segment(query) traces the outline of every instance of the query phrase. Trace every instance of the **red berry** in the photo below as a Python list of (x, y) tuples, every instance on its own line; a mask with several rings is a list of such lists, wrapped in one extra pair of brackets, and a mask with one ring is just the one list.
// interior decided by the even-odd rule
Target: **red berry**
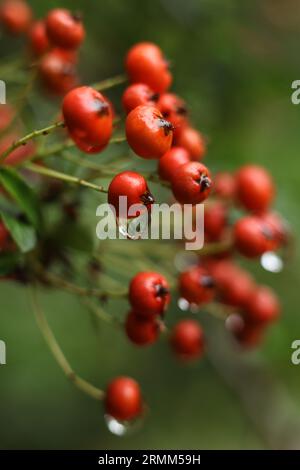
[(190, 161), (189, 154), (184, 148), (180, 147), (173, 147), (165, 153), (159, 160), (158, 170), (160, 178), (164, 180), (171, 181), (174, 174), (178, 167)]
[(266, 324), (275, 321), (279, 317), (280, 311), (280, 304), (278, 299), (276, 295), (272, 290), (267, 287), (263, 286), (258, 286), (248, 302), (245, 311), (245, 316), (246, 320), (251, 322), (255, 324)]
[[(19, 147), (9, 154), (4, 161), (5, 165), (13, 166), (17, 165), (21, 163), (27, 159), (33, 156), (35, 151), (35, 145), (33, 141), (30, 141), (24, 146)], [(16, 141), (20, 138), (19, 134), (15, 132), (7, 134), (1, 139), (0, 146), (0, 155), (4, 152)]]
[(169, 286), (167, 280), (161, 274), (154, 272), (140, 272), (131, 280), (129, 290), (129, 300), (134, 310), (144, 317), (151, 317), (155, 315), (162, 315), (168, 307), (170, 300)]
[(155, 106), (158, 97), (149, 86), (141, 83), (136, 83), (126, 88), (123, 95), (122, 100), (123, 106), (127, 114), (138, 106), (143, 105)]
[(6, 247), (7, 242), (9, 238), (9, 233), (2, 221), (0, 221), (0, 251), (4, 250)]
[(179, 287), (180, 295), (190, 303), (193, 303), (198, 305), (210, 302), (214, 298), (215, 292), (214, 286), (215, 286), (213, 279), (205, 268), (201, 266), (193, 266), (186, 271), (182, 272), (179, 277)]
[(225, 199), (231, 199), (235, 196), (236, 188), (236, 183), (235, 179), (233, 175), (227, 172), (220, 172), (215, 175), (214, 180), (214, 193), (218, 196)]
[(32, 12), (29, 6), (26, 1), (22, 0), (5, 0), (1, 3), (0, 10), (0, 20), (8, 31), (9, 32), (16, 35), (21, 34), (27, 31), (30, 25), (32, 18)]
[[(237, 315), (231, 315), (227, 320), (227, 324), (229, 330), (233, 335), (237, 341), (242, 347), (247, 349), (256, 347), (261, 343), (265, 329), (264, 325), (254, 324), (246, 321), (241, 317)], [(228, 320), (231, 320), (231, 317), (235, 317), (232, 322)]]
[(0, 133), (4, 131), (11, 123), (14, 118), (15, 114), (15, 112), (13, 108), (8, 104), (1, 104), (0, 107)]
[(275, 192), (274, 184), (270, 175), (265, 169), (259, 166), (252, 165), (248, 165), (241, 168), (236, 175), (237, 197), (238, 201), (247, 209), (252, 211), (261, 212), (267, 209), (270, 205), (274, 198)]
[[(114, 207), (116, 211), (116, 215), (126, 218), (126, 214), (120, 214), (120, 205), (119, 196), (127, 196), (127, 204), (128, 208), (134, 204), (145, 205), (145, 209), (151, 209), (151, 206), (154, 201), (153, 197), (149, 190), (147, 183), (144, 177), (137, 173), (130, 171), (125, 171), (120, 173), (113, 178), (108, 189), (108, 203)], [(130, 217), (127, 213), (127, 217), (131, 218), (136, 217), (131, 214)]]
[(40, 20), (41, 21), (36, 21), (32, 26), (29, 32), (29, 37), (30, 47), (33, 53), (37, 56), (43, 55), (49, 48), (49, 42), (46, 30), (45, 22)]
[(143, 83), (148, 85), (156, 93), (164, 93), (170, 86), (172, 81), (172, 77), (168, 69), (168, 65), (163, 56), (161, 49), (154, 44), (147, 42), (143, 42), (135, 45), (128, 52), (125, 62), (126, 69), (130, 80), (133, 83)]
[(80, 15), (76, 14), (72, 14), (69, 10), (57, 8), (50, 11), (46, 19), (46, 26), (47, 34), (52, 43), (56, 46), (65, 49), (74, 49), (78, 48), (83, 41), (85, 36), (85, 31), (81, 19)]
[(178, 202), (184, 204), (198, 204), (204, 201), (209, 195), (212, 183), (209, 170), (202, 164), (198, 162), (188, 162), (177, 169), (172, 176), (171, 184), (174, 195)]
[(272, 234), (273, 234), (270, 241), (271, 245), (269, 249), (274, 250), (278, 249), (281, 245), (287, 242), (290, 234), (290, 229), (287, 223), (282, 218), (278, 213), (274, 212), (268, 212), (260, 216), (261, 219)]
[(147, 159), (159, 158), (167, 152), (171, 146), (173, 135), (173, 127), (171, 123), (165, 120), (157, 108), (150, 106), (138, 106), (129, 113), (126, 119), (126, 134), (128, 143), (135, 153), (140, 156)]
[(187, 150), (189, 154), (191, 159), (197, 161), (202, 159), (206, 153), (206, 143), (204, 137), (196, 130), (187, 126), (183, 126), (185, 127), (180, 128), (179, 133), (176, 134), (176, 140), (175, 142), (177, 146), (183, 147)]
[(149, 345), (153, 343), (157, 340), (159, 333), (159, 325), (155, 319), (151, 319), (145, 318), (139, 313), (132, 311), (128, 314), (126, 321), (125, 327), (126, 333), (131, 342), (139, 346), (144, 346)]
[(161, 112), (165, 119), (171, 122), (174, 127), (174, 136), (178, 136), (181, 131), (182, 127), (187, 126), (188, 121), (187, 118), (187, 107), (185, 102), (181, 98), (174, 94), (170, 93), (163, 93), (159, 98), (157, 105), (158, 108)]
[(173, 329), (171, 336), (171, 346), (174, 351), (181, 359), (188, 360), (196, 359), (202, 356), (204, 351), (204, 336), (203, 331), (200, 325), (194, 320), (190, 320), (186, 319), (179, 322), (177, 324)]
[(205, 237), (206, 241), (214, 242), (215, 241), (219, 241), (224, 235), (227, 225), (227, 221), (228, 211), (226, 206), (220, 201), (217, 201), (213, 203), (205, 206), (204, 220), (204, 225)]
[(247, 257), (252, 258), (258, 257), (267, 251), (269, 251), (275, 247), (277, 243), (272, 228), (257, 216), (246, 216), (237, 221), (234, 227), (234, 240), (235, 246), (240, 253)]
[(59, 49), (54, 49), (43, 56), (38, 67), (39, 73), (43, 83), (50, 92), (60, 94), (64, 94), (68, 92), (78, 84), (78, 80), (76, 74), (75, 56)]
[(111, 107), (102, 94), (92, 88), (87, 86), (83, 86), (70, 91), (65, 97), (63, 101), (63, 114), (66, 126), (72, 139), (81, 150), (87, 153), (97, 153), (103, 150), (109, 142), (113, 128), (113, 123)]
[(106, 390), (105, 405), (106, 413), (118, 420), (123, 421), (129, 421), (138, 417), (142, 411), (142, 400), (140, 388), (136, 381), (128, 377), (117, 377), (109, 384)]

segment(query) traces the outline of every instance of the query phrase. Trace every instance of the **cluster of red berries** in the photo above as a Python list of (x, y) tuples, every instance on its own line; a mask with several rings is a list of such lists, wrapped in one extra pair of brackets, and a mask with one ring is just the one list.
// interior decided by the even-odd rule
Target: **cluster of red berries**
[[(219, 302), (229, 314), (225, 324), (241, 345), (250, 346), (258, 344), (266, 327), (274, 322), (280, 314), (280, 305), (275, 293), (265, 286), (257, 285), (253, 277), (234, 260), (236, 253), (252, 259), (283, 247), (289, 240), (289, 230), (280, 215), (270, 210), (275, 194), (274, 184), (267, 170), (255, 165), (245, 165), (236, 174), (220, 173), (215, 175), (213, 185), (210, 170), (201, 162), (206, 153), (206, 139), (191, 125), (187, 105), (183, 99), (170, 91), (172, 76), (167, 62), (160, 48), (153, 43), (144, 42), (134, 45), (128, 52), (125, 61), (126, 72), (130, 83), (123, 93), (122, 102), (126, 114), (125, 129), (127, 142), (135, 154), (142, 158), (158, 160), (157, 171), (160, 179), (169, 185), (176, 200), (181, 204), (197, 205), (213, 195), (205, 207), (205, 242), (218, 244), (222, 249), (218, 254), (200, 257), (199, 262), (179, 274), (178, 289), (181, 298), (190, 306), (203, 308), (213, 302)], [(84, 39), (85, 31), (80, 16), (64, 9), (53, 9), (43, 20), (33, 21), (33, 15), (25, 0), (4, 0), (0, 5), (0, 21), (11, 34), (27, 34), (31, 53), (35, 57), (39, 74), (48, 89), (63, 95), (62, 112), (64, 123), (70, 137), (78, 149), (87, 154), (101, 153), (110, 142), (114, 125), (114, 112), (111, 102), (100, 92), (89, 86), (80, 86), (76, 71), (79, 48)], [(164, 323), (164, 315), (171, 301), (170, 287), (165, 277), (156, 272), (140, 272), (130, 281), (129, 292), (130, 310), (124, 323), (124, 329), (129, 340), (136, 346), (152, 345), (162, 332), (168, 336), (170, 345), (176, 356), (185, 361), (201, 358), (205, 349), (205, 339), (202, 327), (196, 319), (180, 319), (169, 332)], [(139, 386), (132, 378), (118, 377), (107, 386), (105, 397), (105, 412), (119, 421), (131, 421), (144, 413), (145, 406)], [(127, 196), (127, 207), (140, 204), (149, 212), (154, 201), (145, 177), (135, 171), (124, 171), (113, 177), (108, 189), (108, 202), (115, 208), (117, 217), (133, 218), (140, 212), (123, 214), (120, 207), (120, 196)], [(0, 106), (0, 155), (22, 134), (22, 125), (13, 106)], [(35, 148), (32, 142), (14, 149), (5, 160), (5, 164), (16, 165), (34, 154)], [(7, 228), (0, 222), (0, 251), (7, 250), (10, 238)], [(236, 210), (243, 210), (247, 213), (234, 220)]]

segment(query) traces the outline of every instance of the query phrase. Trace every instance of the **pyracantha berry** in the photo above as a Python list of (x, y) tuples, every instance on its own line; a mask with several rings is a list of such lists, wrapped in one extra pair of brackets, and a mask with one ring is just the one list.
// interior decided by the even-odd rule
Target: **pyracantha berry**
[(6, 246), (7, 242), (9, 238), (9, 233), (7, 229), (3, 223), (4, 222), (0, 221), (0, 251), (4, 250)]
[(191, 360), (199, 358), (203, 355), (204, 349), (204, 336), (203, 331), (201, 327), (197, 321), (189, 319), (185, 319), (187, 320), (182, 320), (176, 324), (171, 333), (171, 344), (172, 348), (177, 356), (181, 359), (186, 360)]
[(262, 341), (265, 330), (265, 326), (260, 324), (254, 324), (247, 321), (239, 315), (233, 314), (228, 317), (226, 322), (226, 326), (229, 331), (234, 337), (241, 347), (247, 349), (257, 347)]
[(135, 419), (141, 414), (143, 405), (140, 388), (137, 382), (131, 378), (127, 377), (117, 377), (109, 384), (106, 390), (105, 401), (105, 409), (107, 414), (121, 421), (129, 421)]
[(123, 214), (120, 204), (120, 196), (127, 196), (127, 205), (128, 209), (132, 206), (136, 204), (145, 206), (145, 209), (150, 210), (151, 206), (154, 202), (154, 198), (150, 192), (146, 181), (144, 177), (136, 172), (128, 171), (124, 171), (115, 176), (110, 183), (108, 190), (108, 203), (112, 205), (116, 211), (116, 215), (125, 218), (134, 218), (139, 214)]
[(135, 153), (140, 156), (147, 159), (152, 159), (159, 158), (167, 152), (171, 147), (173, 135), (173, 126), (169, 121), (165, 120), (160, 112), (156, 107), (150, 106), (138, 106), (129, 113), (126, 119), (126, 135), (128, 143)]
[(201, 266), (194, 266), (181, 273), (179, 277), (179, 289), (180, 295), (190, 303), (197, 304), (197, 305), (206, 303), (210, 302), (214, 298), (215, 292), (215, 283), (213, 278), (205, 268)]
[(38, 66), (39, 75), (45, 87), (51, 92), (57, 94), (65, 94), (78, 85), (78, 80), (76, 72), (76, 56), (72, 53), (59, 49), (53, 49), (47, 53), (42, 57)]
[(190, 161), (190, 158), (188, 153), (184, 148), (180, 147), (173, 147), (169, 150), (159, 159), (158, 170), (160, 178), (164, 180), (171, 181), (174, 174), (178, 167)]
[(125, 62), (126, 69), (130, 80), (133, 83), (142, 83), (146, 84), (156, 93), (164, 93), (170, 86), (172, 81), (172, 77), (168, 69), (168, 64), (165, 59), (160, 48), (153, 43), (143, 42), (135, 45), (128, 51)]
[(236, 182), (235, 178), (231, 173), (225, 172), (220, 172), (215, 175), (214, 180), (214, 193), (221, 198), (228, 199), (232, 199), (235, 197), (236, 189)]
[(224, 235), (227, 227), (228, 211), (227, 207), (220, 201), (217, 201), (205, 206), (204, 219), (204, 224), (205, 240), (210, 242), (219, 241)]
[(270, 249), (274, 249), (275, 250), (288, 241), (291, 231), (289, 226), (285, 220), (278, 213), (274, 212), (268, 212), (261, 215), (260, 218), (268, 228), (273, 235), (272, 237)]
[(129, 290), (129, 300), (134, 310), (144, 317), (151, 317), (155, 315), (162, 315), (168, 307), (170, 300), (170, 291), (168, 283), (164, 276), (155, 272), (140, 272), (131, 280)]
[(166, 119), (172, 123), (174, 127), (174, 137), (178, 136), (182, 128), (188, 124), (187, 113), (187, 106), (183, 99), (174, 94), (170, 93), (165, 93), (160, 96), (157, 105), (158, 108), (161, 112), (165, 119)]
[(149, 345), (153, 343), (158, 339), (159, 333), (159, 325), (156, 319), (146, 318), (138, 312), (130, 311), (127, 316), (125, 325), (125, 329), (127, 336), (131, 342), (139, 346), (144, 346)]
[(65, 97), (63, 101), (63, 112), (64, 120), (70, 136), (81, 150), (87, 153), (97, 153), (103, 150), (109, 142), (113, 128), (113, 123), (111, 107), (102, 94), (92, 88), (87, 86), (83, 86), (70, 91)]
[(274, 199), (275, 191), (274, 184), (270, 175), (265, 169), (259, 166), (252, 165), (248, 165), (241, 168), (238, 172), (236, 176), (237, 199), (242, 206), (251, 211), (260, 212), (265, 211), (270, 205)]
[(49, 48), (49, 44), (48, 35), (47, 37), (45, 22), (41, 20), (40, 21), (36, 21), (32, 26), (29, 32), (29, 38), (30, 48), (34, 55), (39, 56), (44, 54)]
[(173, 194), (179, 203), (186, 204), (197, 204), (203, 202), (209, 195), (212, 184), (210, 173), (206, 166), (198, 162), (189, 162), (177, 168), (177, 169), (172, 176), (171, 182)]
[(0, 6), (0, 20), (9, 33), (18, 35), (26, 32), (30, 26), (32, 18), (32, 12), (29, 6), (26, 1), (22, 0), (4, 0)]
[(192, 128), (187, 126), (182, 126), (184, 127), (179, 128), (179, 132), (176, 133), (176, 138), (175, 143), (177, 146), (184, 147), (188, 152), (190, 156), (191, 160), (197, 161), (202, 159), (206, 153), (206, 143), (204, 138), (201, 133), (196, 130)]
[(143, 105), (155, 106), (159, 95), (157, 94), (147, 85), (139, 83), (131, 85), (127, 87), (123, 94), (122, 99), (122, 103), (125, 110), (127, 114), (134, 109), (139, 106)]
[[(35, 143), (32, 141), (30, 141), (25, 145), (17, 148), (10, 153), (6, 158), (3, 163), (4, 165), (14, 166), (19, 164), (34, 155), (36, 147)], [(12, 132), (5, 135), (2, 139), (0, 143), (0, 154), (6, 151), (13, 143), (17, 141), (21, 137), (16, 132)]]
[(249, 300), (246, 307), (244, 311), (245, 319), (250, 322), (256, 324), (267, 324), (275, 321), (279, 317), (280, 311), (280, 304), (278, 299), (276, 295), (272, 290), (267, 287), (263, 286), (258, 286)]
[(274, 249), (278, 244), (275, 234), (271, 226), (262, 219), (256, 216), (246, 216), (237, 221), (234, 227), (234, 244), (238, 251), (246, 257), (253, 258), (260, 256), (265, 252)]
[(15, 115), (15, 112), (13, 108), (8, 104), (1, 104), (0, 109), (0, 132), (3, 132), (11, 123)]
[(51, 42), (56, 46), (65, 49), (75, 49), (79, 47), (83, 41), (85, 36), (85, 31), (81, 19), (81, 15), (73, 13), (66, 9), (61, 9), (57, 8), (50, 11), (46, 19), (46, 26), (47, 34)]

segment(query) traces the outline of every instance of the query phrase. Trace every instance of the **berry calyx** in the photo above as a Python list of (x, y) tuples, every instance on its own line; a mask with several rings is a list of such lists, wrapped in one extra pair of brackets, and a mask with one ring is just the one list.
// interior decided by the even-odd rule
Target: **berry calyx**
[(24, 33), (29, 29), (31, 23), (32, 17), (32, 12), (29, 6), (26, 1), (22, 0), (4, 0), (0, 6), (0, 21), (4, 26), (8, 32), (12, 34), (17, 35)]
[(125, 329), (127, 336), (132, 343), (139, 346), (146, 346), (151, 344), (155, 342), (159, 335), (159, 325), (156, 319), (152, 319), (146, 318), (138, 312), (130, 311), (127, 316), (125, 325)]
[(179, 132), (176, 134), (176, 138), (175, 143), (177, 146), (184, 147), (188, 152), (190, 156), (191, 160), (197, 161), (202, 159), (206, 153), (206, 143), (204, 138), (201, 133), (196, 130), (192, 128), (187, 126), (182, 126), (184, 127), (179, 128)]
[(264, 168), (254, 165), (246, 165), (240, 169), (236, 175), (236, 193), (238, 202), (244, 207), (250, 211), (261, 212), (266, 210), (274, 200), (275, 190), (274, 184), (270, 175)]
[(176, 324), (171, 333), (171, 344), (172, 348), (175, 353), (180, 359), (187, 360), (192, 360), (200, 358), (203, 354), (204, 350), (204, 336), (203, 331), (201, 327), (198, 322), (194, 320), (187, 319), (181, 321)]
[(142, 411), (142, 398), (140, 388), (137, 382), (131, 378), (127, 377), (117, 377), (109, 384), (106, 390), (105, 403), (105, 409), (107, 414), (121, 421), (129, 421), (138, 417)]
[(120, 206), (120, 196), (127, 196), (127, 207), (128, 209), (135, 204), (144, 205), (146, 210), (151, 210), (151, 206), (154, 202), (154, 198), (150, 192), (146, 181), (144, 177), (136, 172), (128, 171), (124, 171), (115, 176), (110, 183), (108, 190), (108, 203), (114, 207), (117, 217), (132, 218), (137, 216), (138, 214), (135, 215), (126, 213), (122, 213), (122, 209)]
[(122, 103), (125, 110), (127, 114), (131, 111), (137, 107), (141, 105), (145, 106), (147, 105), (151, 106), (155, 106), (159, 95), (157, 94), (147, 85), (139, 83), (131, 85), (127, 87), (123, 94), (122, 99)]
[(143, 83), (147, 85), (156, 93), (164, 93), (170, 86), (172, 81), (172, 77), (168, 69), (168, 64), (166, 61), (160, 48), (154, 44), (149, 42), (143, 42), (135, 45), (128, 51), (125, 61), (125, 65), (129, 78), (132, 83)]
[(152, 159), (159, 158), (167, 152), (171, 147), (173, 135), (173, 127), (171, 123), (165, 120), (160, 112), (156, 107), (150, 106), (138, 106), (129, 113), (126, 119), (126, 135), (128, 143), (135, 153), (140, 156), (147, 159)]
[(113, 127), (112, 111), (110, 105), (101, 93), (88, 86), (83, 86), (70, 91), (65, 97), (63, 101), (63, 114), (66, 126), (71, 137), (79, 148), (86, 153), (98, 153), (104, 149), (109, 142), (112, 133)]
[(197, 304), (197, 305), (204, 304), (210, 302), (214, 298), (215, 292), (215, 283), (213, 278), (208, 271), (204, 267), (200, 266), (194, 266), (181, 273), (179, 277), (179, 289), (180, 295), (190, 303)]
[(134, 310), (141, 316), (150, 318), (156, 315), (163, 315), (170, 302), (170, 292), (169, 285), (165, 277), (158, 273), (154, 272), (140, 272), (131, 280), (129, 288), (129, 300)]
[(53, 10), (47, 15), (46, 22), (46, 28), (48, 36), (53, 45), (66, 49), (75, 49), (79, 47), (83, 41), (85, 36), (85, 32), (80, 15), (74, 14), (66, 9), (57, 8)]
[(190, 158), (188, 152), (182, 147), (173, 147), (169, 150), (159, 159), (158, 170), (159, 175), (162, 180), (171, 181), (175, 171), (182, 165), (189, 162)]
[(179, 203), (186, 204), (197, 204), (203, 202), (209, 195), (212, 184), (210, 173), (206, 166), (198, 162), (189, 162), (179, 167), (172, 176), (171, 182), (173, 194)]
[(176, 95), (172, 93), (163, 93), (159, 98), (157, 105), (158, 108), (161, 112), (165, 119), (171, 122), (174, 127), (174, 138), (181, 132), (181, 127), (187, 126), (188, 122), (187, 116), (188, 115), (186, 102)]

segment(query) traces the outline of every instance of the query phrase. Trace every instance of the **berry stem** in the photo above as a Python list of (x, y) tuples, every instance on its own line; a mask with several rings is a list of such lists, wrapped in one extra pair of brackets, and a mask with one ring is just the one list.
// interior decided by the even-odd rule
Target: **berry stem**
[(43, 335), (46, 342), (56, 361), (59, 365), (65, 374), (68, 379), (79, 389), (91, 397), (97, 400), (102, 400), (104, 396), (104, 392), (93, 385), (76, 374), (69, 363), (61, 349), (56, 339), (38, 302), (35, 288), (30, 290), (32, 304), (38, 326), (40, 330)]
[(90, 85), (98, 91), (103, 91), (109, 89), (113, 87), (124, 83), (127, 81), (127, 77), (125, 75), (121, 74), (114, 77), (97, 82), (92, 85)]
[(36, 130), (28, 134), (20, 139), (16, 141), (4, 151), (0, 157), (0, 162), (3, 162), (13, 151), (22, 146), (26, 145), (29, 141), (39, 137), (41, 136), (45, 136), (51, 133), (57, 129), (57, 128), (61, 128), (64, 126), (64, 122), (61, 121), (54, 124), (39, 130)]
[(64, 181), (70, 183), (76, 184), (80, 186), (86, 187), (102, 193), (107, 193), (107, 189), (101, 186), (91, 183), (90, 182), (80, 178), (63, 173), (52, 169), (43, 167), (33, 163), (32, 163), (25, 166), (25, 168), (36, 173), (46, 176)]

